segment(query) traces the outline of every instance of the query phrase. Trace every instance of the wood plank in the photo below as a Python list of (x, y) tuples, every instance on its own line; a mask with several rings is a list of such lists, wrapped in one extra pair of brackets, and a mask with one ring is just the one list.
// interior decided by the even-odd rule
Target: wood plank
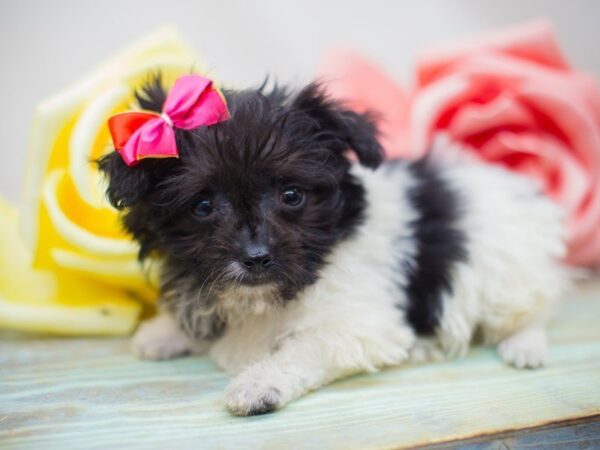
[(591, 450), (600, 448), (600, 415), (589, 418), (579, 419), (553, 424), (546, 426), (506, 432), (467, 440), (455, 441), (426, 447), (430, 450), (447, 450), (459, 448), (463, 450), (490, 450), (527, 449), (561, 450), (568, 449)]
[(306, 397), (271, 415), (247, 418), (231, 417), (224, 408), (221, 396), (228, 380), (207, 358), (199, 357), (159, 363), (138, 361), (129, 353), (127, 341), (120, 339), (63, 339), (6, 335), (0, 342), (0, 447), (5, 448), (204, 448), (265, 448), (282, 449), (311, 448), (351, 449), (356, 448), (397, 448), (459, 440), (507, 430), (515, 430), (600, 414), (600, 282), (586, 284), (567, 302), (559, 319), (551, 329), (551, 358), (549, 367), (538, 371), (522, 371), (504, 367), (490, 348), (474, 348), (467, 358), (457, 361), (393, 369), (343, 380)]

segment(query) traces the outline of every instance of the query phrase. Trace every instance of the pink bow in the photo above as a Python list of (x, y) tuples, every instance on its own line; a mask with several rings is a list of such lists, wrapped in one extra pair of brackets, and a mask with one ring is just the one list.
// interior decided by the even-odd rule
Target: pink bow
[(174, 127), (188, 130), (203, 126), (209, 126), (228, 119), (229, 115), (225, 101), (219, 92), (212, 87), (212, 81), (204, 77), (193, 75), (187, 75), (177, 79), (168, 95), (164, 104), (162, 114), (143, 112), (127, 112), (115, 115), (109, 119), (108, 124), (115, 148), (121, 155), (125, 163), (129, 166), (137, 164), (142, 158), (158, 158), (179, 157), (175, 138)]

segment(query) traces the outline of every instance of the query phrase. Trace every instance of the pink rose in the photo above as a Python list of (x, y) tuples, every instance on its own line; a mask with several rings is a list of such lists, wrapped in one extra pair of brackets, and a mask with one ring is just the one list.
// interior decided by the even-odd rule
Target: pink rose
[(541, 20), (473, 41), (432, 50), (423, 54), (417, 67), (416, 85), (407, 93), (369, 62), (354, 54), (338, 53), (328, 59), (323, 78), (331, 80), (330, 89), (333, 94), (347, 100), (358, 109), (371, 109), (380, 113), (385, 148), (390, 156), (416, 157), (427, 151), (436, 133), (443, 132), (486, 161), (501, 165), (537, 180), (548, 195), (562, 205), (568, 214), (569, 249), (568, 262), (579, 265), (592, 265), (600, 263), (600, 90), (592, 77), (572, 69), (561, 54), (549, 24)]

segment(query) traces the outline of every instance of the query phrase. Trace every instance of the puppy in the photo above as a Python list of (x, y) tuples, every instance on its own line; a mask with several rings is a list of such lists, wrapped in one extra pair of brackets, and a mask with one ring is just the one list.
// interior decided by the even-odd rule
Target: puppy
[[(160, 315), (141, 325), (133, 339), (133, 350), (144, 359), (167, 359), (206, 350), (219, 366), (235, 376), (224, 394), (227, 407), (237, 416), (268, 413), (338, 378), (413, 361), (424, 361), (465, 355), (475, 335), (484, 343), (498, 344), (499, 357), (511, 366), (535, 368), (544, 364), (547, 349), (544, 328), (558, 299), (568, 286), (568, 275), (560, 261), (564, 253), (562, 212), (531, 183), (498, 167), (483, 165), (444, 147), (417, 161), (384, 161), (372, 116), (351, 111), (327, 97), (315, 83), (293, 94), (279, 88), (224, 92), (230, 112), (230, 119), (209, 127), (175, 131), (179, 158), (145, 160), (129, 168), (115, 151), (100, 160), (100, 168), (108, 177), (107, 197), (123, 214), (123, 224), (140, 244), (140, 259), (152, 256), (161, 260)], [(138, 97), (141, 108), (160, 112), (166, 93), (158, 78), (146, 86)]]

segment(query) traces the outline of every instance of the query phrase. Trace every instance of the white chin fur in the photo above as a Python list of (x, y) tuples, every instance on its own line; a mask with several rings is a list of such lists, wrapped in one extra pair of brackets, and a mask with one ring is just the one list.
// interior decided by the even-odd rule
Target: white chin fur
[(279, 290), (274, 283), (267, 284), (254, 286), (242, 285), (237, 285), (226, 289), (218, 293), (217, 314), (229, 324), (234, 324), (257, 315), (266, 314), (282, 305), (279, 296)]

